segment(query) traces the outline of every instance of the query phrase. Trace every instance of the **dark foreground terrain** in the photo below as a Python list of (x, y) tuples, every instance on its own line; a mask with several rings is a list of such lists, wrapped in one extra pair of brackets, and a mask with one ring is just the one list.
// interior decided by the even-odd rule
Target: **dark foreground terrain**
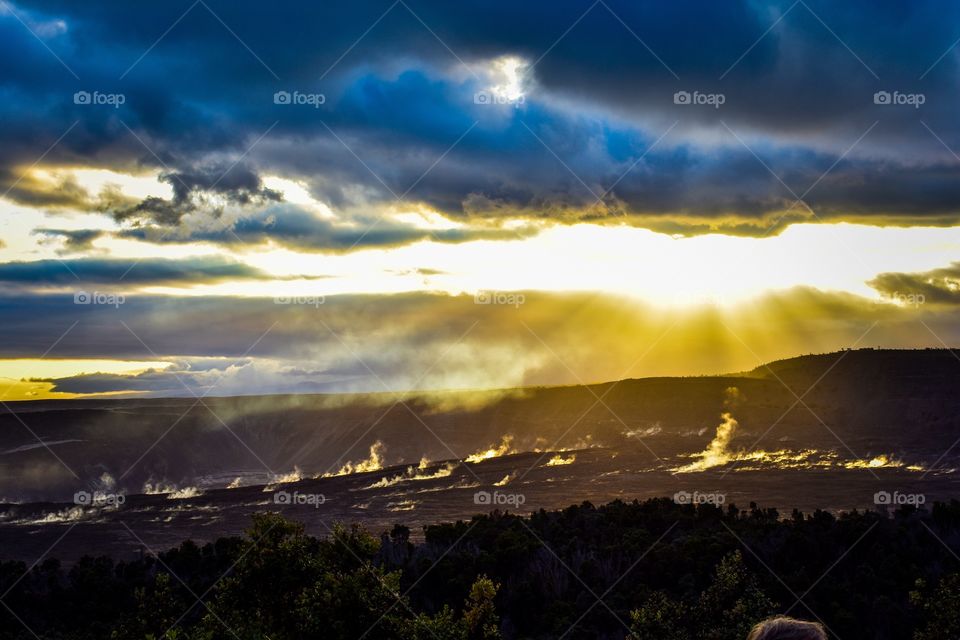
[[(808, 512), (820, 508), (832, 511), (875, 508), (878, 496), (890, 495), (891, 502), (918, 499), (927, 504), (960, 496), (954, 472), (928, 473), (895, 467), (851, 468), (835, 465), (828, 468), (782, 468), (772, 464), (729, 471), (736, 463), (701, 472), (678, 474), (651, 464), (651, 455), (640, 447), (617, 449), (591, 449), (560, 453), (506, 455), (475, 463), (441, 462), (424, 467), (393, 467), (371, 472), (277, 484), (210, 490), (196, 494), (127, 495), (121, 505), (79, 505), (71, 503), (38, 503), (10, 505), (0, 512), (0, 559), (35, 560), (49, 550), (67, 562), (88, 554), (106, 554), (119, 559), (135, 559), (144, 551), (165, 549), (189, 538), (204, 542), (243, 532), (254, 513), (272, 509), (305, 524), (310, 535), (326, 535), (335, 522), (361, 523), (373, 532), (390, 529), (397, 522), (411, 527), (413, 540), (423, 539), (422, 526), (469, 517), (496, 506), (520, 513), (559, 508), (585, 500), (600, 504), (616, 498), (631, 500), (667, 495), (682, 501), (745, 505), (753, 501), (790, 511), (793, 505)], [(556, 456), (569, 464), (547, 465)], [(673, 459), (672, 464), (687, 464), (685, 459)]]
[(0, 638), (166, 639), (171, 640), (356, 638), (601, 638), (742, 639), (751, 623), (777, 611), (824, 622), (835, 638), (960, 638), (960, 490), (960, 360), (948, 350), (897, 351), (861, 350), (789, 359), (730, 376), (631, 380), (588, 386), (406, 396), (288, 396), (11, 403), (0, 426)]
[(162, 487), (207, 489), (267, 482), (298, 471), (305, 478), (339, 471), (347, 464), (367, 460), (375, 446), (383, 466), (462, 458), (509, 440), (509, 453), (590, 447), (639, 447), (653, 468), (671, 456), (700, 452), (714, 437), (723, 412), (729, 412), (738, 424), (730, 443), (735, 450), (831, 449), (846, 459), (867, 459), (882, 454), (896, 454), (906, 463), (950, 468), (942, 454), (960, 437), (960, 359), (951, 350), (861, 350), (795, 358), (762, 365), (753, 371), (725, 376), (632, 379), (594, 385), (418, 395), (314, 395), (15, 402), (0, 411), (0, 502), (71, 500), (76, 491), (107, 485), (118, 493), (135, 494)]
[(287, 396), (10, 403), (0, 418), (0, 558), (33, 561), (49, 552), (68, 562), (90, 553), (126, 560), (191, 539), (206, 542), (242, 533), (254, 513), (270, 509), (303, 523), (310, 535), (325, 536), (334, 522), (361, 523), (375, 533), (404, 522), (415, 540), (423, 540), (423, 526), (465, 518), (497, 506), (521, 514), (590, 500), (594, 504), (659, 496), (724, 505), (757, 503), (787, 511), (873, 509), (878, 503), (926, 505), (959, 497), (956, 469), (960, 464), (960, 360), (948, 350), (859, 350), (784, 360), (731, 376), (630, 380), (588, 386), (409, 396)]
[(321, 539), (307, 535), (301, 525), (270, 512), (254, 515), (245, 534), (198, 546), (191, 542), (131, 561), (87, 557), (66, 568), (51, 558), (29, 567), (23, 562), (0, 563), (0, 587), (4, 609), (0, 613), (0, 638), (142, 639), (329, 639), (454, 640), (508, 638), (652, 638), (668, 640), (742, 640), (753, 623), (777, 612), (822, 622), (836, 638), (943, 640), (960, 636), (960, 503), (936, 504), (921, 510), (908, 506), (889, 513), (874, 512), (786, 514), (772, 509), (679, 505), (669, 498), (613, 503), (598, 508), (586, 503), (557, 511), (538, 511), (526, 517), (497, 512), (454, 523), (427, 526), (419, 543), (411, 542), (409, 528), (398, 525), (376, 538), (360, 528), (335, 525)]

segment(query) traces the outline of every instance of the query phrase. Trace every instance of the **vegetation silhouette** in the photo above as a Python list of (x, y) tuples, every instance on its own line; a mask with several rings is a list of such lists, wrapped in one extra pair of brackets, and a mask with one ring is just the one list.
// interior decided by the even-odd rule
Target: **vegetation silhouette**
[(499, 638), (595, 638), (743, 640), (756, 623), (778, 613), (822, 622), (832, 637), (935, 640), (960, 637), (960, 563), (953, 551), (960, 541), (960, 502), (936, 503), (929, 511), (907, 506), (890, 513), (869, 512), (792, 514), (786, 518), (773, 509), (678, 505), (666, 498), (595, 506), (589, 503), (522, 516), (496, 511), (470, 520), (425, 527), (422, 541), (412, 542), (409, 528), (399, 525), (377, 538), (358, 526), (333, 525), (321, 538), (308, 535), (302, 525), (270, 512), (256, 515), (245, 536), (224, 538), (201, 546), (187, 540), (169, 551), (129, 561), (87, 557), (68, 567), (50, 558), (30, 567), (19, 561), (0, 562), (0, 639), (140, 640), (301, 639), (493, 640)]

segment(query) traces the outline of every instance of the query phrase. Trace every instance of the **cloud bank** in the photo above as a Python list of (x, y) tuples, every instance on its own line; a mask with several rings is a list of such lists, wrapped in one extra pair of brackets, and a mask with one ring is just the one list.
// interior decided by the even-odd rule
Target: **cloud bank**
[[(0, 189), (14, 202), (50, 210), (81, 209), (110, 215), (130, 237), (259, 243), (269, 239), (312, 250), (331, 251), (414, 242), (430, 236), (412, 228), (367, 228), (395, 205), (425, 206), (469, 227), (437, 238), (449, 242), (495, 231), (504, 217), (556, 223), (584, 220), (615, 221), (688, 235), (711, 231), (760, 236), (799, 220), (866, 220), (881, 224), (954, 224), (958, 214), (960, 129), (952, 110), (960, 76), (953, 30), (960, 7), (933, 3), (727, 2), (558, 2), (548, 10), (506, 2), (309, 4), (288, 2), (250, 7), (224, 1), (121, 6), (51, 0), (21, 0), (0, 14), (3, 60), (0, 147)], [(93, 194), (77, 181), (44, 182), (25, 174), (45, 149), (42, 166), (96, 166), (118, 171), (153, 172), (173, 189), (172, 197), (140, 197), (114, 190)], [(267, 174), (303, 181), (314, 198), (335, 212), (335, 220), (321, 220), (286, 202), (283, 192), (263, 186)], [(230, 233), (208, 231), (195, 219), (225, 216)]]

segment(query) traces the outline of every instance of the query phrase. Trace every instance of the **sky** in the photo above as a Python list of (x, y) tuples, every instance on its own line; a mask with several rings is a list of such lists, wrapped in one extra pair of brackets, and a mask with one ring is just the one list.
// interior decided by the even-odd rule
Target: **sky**
[(332, 3), (176, 0), (160, 3), (0, 0), (0, 401), (58, 398), (466, 389), (580, 383), (654, 375), (699, 375), (749, 370), (768, 360), (853, 347), (953, 347), (960, 339), (960, 121), (955, 117), (960, 78), (960, 5), (940, 2), (692, 1), (424, 2), (420, 0)]

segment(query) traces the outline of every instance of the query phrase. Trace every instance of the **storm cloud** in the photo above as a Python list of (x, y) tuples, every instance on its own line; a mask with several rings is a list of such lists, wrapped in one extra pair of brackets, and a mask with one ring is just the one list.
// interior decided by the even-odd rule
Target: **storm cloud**
[(960, 262), (956, 262), (947, 267), (919, 273), (882, 273), (868, 283), (887, 298), (908, 303), (954, 305), (960, 304)]
[(112, 258), (85, 258), (62, 260), (42, 260), (26, 262), (8, 262), (0, 264), (0, 287), (22, 287), (29, 289), (70, 286), (75, 288), (84, 285), (111, 285), (115, 287), (162, 285), (188, 285), (219, 282), (227, 280), (276, 279), (253, 267), (223, 257), (203, 256), (178, 260), (154, 258), (140, 260)]
[[(216, 216), (225, 207), (241, 207), (255, 220), (273, 206), (275, 232), (299, 223), (295, 208), (277, 209), (282, 193), (263, 186), (265, 174), (297, 179), (346, 222), (397, 202), (424, 204), (456, 220), (482, 226), (507, 216), (563, 223), (583, 220), (623, 222), (676, 233), (723, 232), (761, 236), (797, 221), (867, 220), (882, 224), (950, 225), (958, 220), (960, 131), (952, 105), (960, 80), (954, 30), (960, 7), (935, 3), (724, 2), (556, 2), (549, 9), (504, 2), (426, 3), (413, 2), (295, 3), (168, 2), (150, 6), (46, 0), (21, 0), (0, 13), (2, 117), (7, 125), (0, 134), (0, 190), (17, 203), (50, 208), (79, 207), (108, 214), (135, 234), (150, 226), (176, 227), (180, 238), (212, 239), (180, 223), (197, 210)], [(24, 173), (43, 154), (43, 166), (100, 166), (118, 171), (155, 171), (174, 191), (172, 199), (84, 193), (80, 185), (38, 183)], [(322, 229), (311, 244), (322, 251), (418, 241), (417, 233), (344, 238)], [(505, 82), (496, 65), (505, 58), (517, 59), (523, 99), (494, 99), (493, 88)]]

